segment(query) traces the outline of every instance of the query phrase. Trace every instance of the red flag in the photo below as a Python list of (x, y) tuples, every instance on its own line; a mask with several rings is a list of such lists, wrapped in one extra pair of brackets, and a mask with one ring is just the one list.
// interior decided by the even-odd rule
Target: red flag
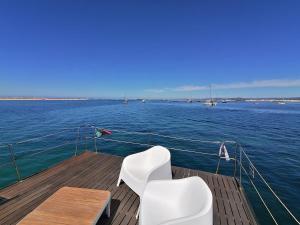
[(104, 129), (102, 129), (101, 132), (102, 135), (111, 135), (112, 133), (112, 131)]

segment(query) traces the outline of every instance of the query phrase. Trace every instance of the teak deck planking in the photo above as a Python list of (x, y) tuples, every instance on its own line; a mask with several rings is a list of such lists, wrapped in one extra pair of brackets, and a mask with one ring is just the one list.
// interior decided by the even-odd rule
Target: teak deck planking
[[(51, 168), (8, 187), (0, 190), (0, 197), (8, 200), (0, 205), (0, 224), (10, 225), (15, 224), (36, 208), (55, 192), (59, 189), (65, 186), (72, 187), (79, 187), (103, 190), (108, 190), (112, 193), (111, 212), (111, 217), (106, 219), (105, 215), (100, 218), (97, 225), (137, 225), (136, 214), (139, 204), (139, 197), (123, 183), (119, 188), (116, 185), (123, 158), (102, 153), (98, 154), (90, 152), (86, 152), (78, 156), (68, 159)], [(199, 176), (204, 179), (212, 191), (214, 199), (213, 205), (214, 209), (214, 225), (257, 225), (251, 210), (242, 191), (241, 192), (234, 178), (185, 168), (176, 167), (172, 167), (173, 174), (173, 178), (176, 179), (192, 176)]]

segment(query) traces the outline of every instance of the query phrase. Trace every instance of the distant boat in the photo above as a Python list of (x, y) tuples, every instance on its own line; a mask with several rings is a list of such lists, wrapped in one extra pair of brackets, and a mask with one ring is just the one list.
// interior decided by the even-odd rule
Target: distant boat
[(205, 102), (204, 101), (204, 105), (206, 105), (212, 107), (216, 106), (217, 104), (217, 102), (216, 102), (211, 99), (212, 100), (209, 100)]
[(192, 99), (188, 99), (187, 102), (188, 103), (192, 103), (193, 102)]
[(205, 105), (212, 107), (216, 106), (217, 104), (217, 102), (213, 100), (212, 95), (212, 88), (210, 84), (210, 100), (206, 100), (208, 101), (204, 102), (204, 106)]
[(286, 100), (285, 102), (283, 98), (282, 100), (278, 101), (277, 100), (277, 104), (284, 105), (286, 104)]
[(278, 101), (277, 104), (284, 105), (286, 104), (286, 102), (280, 101)]
[(125, 96), (124, 99), (123, 104), (128, 104), (128, 100)]
[(146, 100), (144, 99), (143, 98), (142, 103), (146, 103)]

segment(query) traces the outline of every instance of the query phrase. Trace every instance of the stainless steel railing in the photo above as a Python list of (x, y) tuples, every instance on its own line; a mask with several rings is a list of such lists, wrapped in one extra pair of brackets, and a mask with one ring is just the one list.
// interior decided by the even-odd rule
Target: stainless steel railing
[[(287, 214), (289, 219), (296, 224), (300, 224), (300, 222), (288, 207), (274, 190), (254, 164), (243, 146), (235, 141), (229, 140), (214, 141), (206, 140), (200, 140), (173, 136), (151, 132), (145, 132), (129, 131), (114, 129), (110, 129), (113, 133), (113, 137), (106, 136), (100, 137), (95, 136), (95, 131), (100, 128), (97, 126), (88, 124), (82, 126), (63, 129), (57, 132), (47, 134), (43, 136), (28, 139), (5, 145), (0, 145), (0, 152), (3, 152), (3, 149), (7, 149), (7, 153), (10, 159), (10, 162), (4, 162), (0, 167), (0, 169), (9, 165), (10, 164), (13, 166), (18, 182), (21, 182), (23, 178), (18, 165), (18, 160), (25, 158), (32, 157), (55, 149), (64, 148), (67, 146), (73, 146), (73, 150), (71, 150), (71, 155), (77, 156), (82, 150), (93, 150), (97, 153), (100, 151), (98, 146), (100, 139), (102, 145), (107, 142), (116, 144), (117, 145), (135, 145), (143, 148), (147, 147), (151, 147), (155, 145), (150, 143), (151, 137), (174, 141), (174, 140), (187, 143), (195, 143), (200, 145), (207, 144), (213, 145), (218, 147), (223, 144), (232, 146), (229, 149), (230, 161), (233, 165), (232, 169), (233, 173), (232, 175), (236, 180), (241, 188), (243, 188), (243, 178), (245, 177), (263, 205), (274, 224), (278, 225), (279, 224), (278, 220), (272, 211), (267, 201), (260, 190), (263, 187), (259, 187), (255, 184), (260, 180), (264, 186), (264, 187), (276, 200)], [(55, 137), (59, 135), (66, 135), (69, 131), (75, 138), (68, 138), (58, 145), (47, 147), (43, 146), (33, 151), (28, 151), (25, 155), (20, 156), (16, 153), (15, 148), (21, 145), (38, 142), (45, 139)], [(206, 151), (176, 147), (172, 146), (166, 146), (169, 150), (187, 155), (200, 155), (216, 159), (217, 164), (216, 173), (220, 173), (220, 164), (226, 157), (218, 152), (217, 147), (214, 151)], [(146, 142), (134, 141), (133, 135), (136, 136), (145, 136), (147, 140)], [(116, 138), (117, 134), (127, 137), (124, 139)]]

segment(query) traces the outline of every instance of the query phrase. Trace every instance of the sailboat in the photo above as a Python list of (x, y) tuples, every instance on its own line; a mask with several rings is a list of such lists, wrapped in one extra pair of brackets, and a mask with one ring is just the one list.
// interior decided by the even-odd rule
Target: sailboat
[(208, 106), (213, 107), (217, 105), (217, 102), (213, 100), (212, 95), (212, 87), (210, 84), (210, 99), (203, 103)]
[(280, 101), (278, 102), (277, 103), (277, 104), (284, 105), (286, 104), (286, 102)]
[(284, 105), (286, 104), (286, 100), (285, 102), (283, 98), (281, 100), (277, 101), (277, 104)]
[(124, 104), (128, 104), (128, 100), (127, 97), (124, 97), (123, 105)]

